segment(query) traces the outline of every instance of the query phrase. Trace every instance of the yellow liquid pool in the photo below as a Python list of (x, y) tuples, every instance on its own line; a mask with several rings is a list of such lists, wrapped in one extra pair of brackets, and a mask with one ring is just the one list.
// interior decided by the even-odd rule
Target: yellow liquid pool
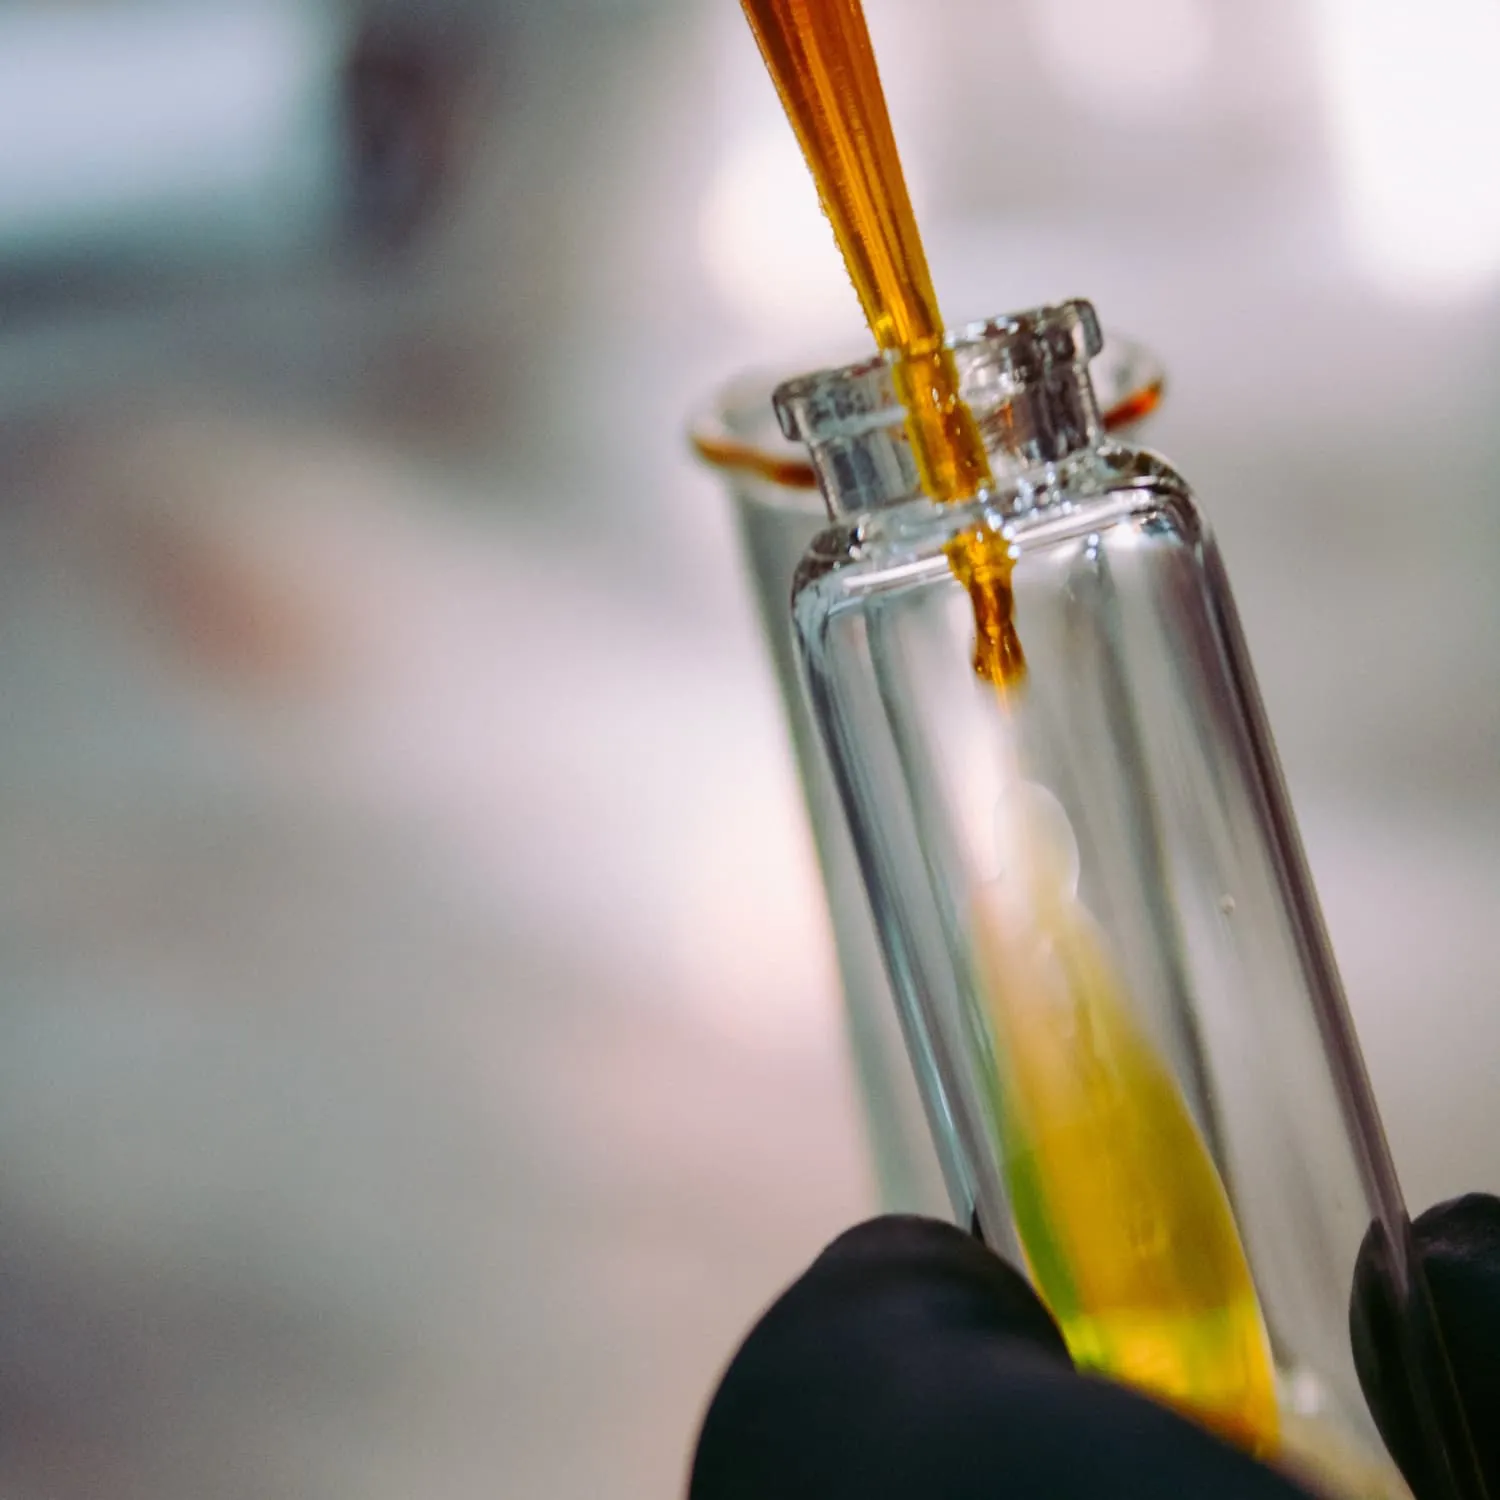
[(1273, 1362), (1257, 1296), (1224, 1187), (1176, 1081), (1138, 1022), (1092, 918), (1072, 894), (1056, 841), (1070, 838), (1061, 808), (1049, 798), (1052, 845), (1033, 828), (1018, 837), (1010, 878), (981, 896), (975, 919), (976, 948), (997, 1054), (995, 1082), (1007, 1187), (1029, 1269), (1079, 1365), (1130, 1383), (1172, 1404), (1253, 1453), (1270, 1457), (1277, 1445), (1278, 1419)]

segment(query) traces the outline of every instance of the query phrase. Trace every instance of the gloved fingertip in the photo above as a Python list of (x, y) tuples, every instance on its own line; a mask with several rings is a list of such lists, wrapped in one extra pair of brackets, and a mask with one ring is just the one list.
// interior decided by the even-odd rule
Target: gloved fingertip
[(1434, 1255), (1444, 1260), (1474, 1265), (1494, 1277), (1500, 1277), (1500, 1198), (1477, 1191), (1434, 1205), (1413, 1221), (1413, 1235), (1426, 1263)]
[(950, 1223), (909, 1215), (887, 1215), (864, 1222), (835, 1239), (816, 1260), (805, 1277), (824, 1298), (842, 1294), (864, 1299), (870, 1308), (883, 1307), (888, 1317), (903, 1312), (940, 1324), (999, 1337), (1019, 1339), (1070, 1365), (1071, 1360), (1056, 1322), (1024, 1275), (970, 1234)]
[(1434, 1206), (1415, 1219), (1413, 1231), (1445, 1347), (1478, 1458), (1492, 1493), (1500, 1493), (1500, 1425), (1494, 1418), (1500, 1410), (1500, 1260), (1500, 1198), (1474, 1192)]
[[(1380, 1224), (1371, 1224), (1359, 1251), (1350, 1306), (1350, 1332), (1357, 1373), (1376, 1424), (1417, 1497), (1447, 1493), (1447, 1482), (1435, 1471), (1430, 1424), (1437, 1421), (1455, 1462), (1463, 1463), (1464, 1427), (1491, 1493), (1500, 1493), (1500, 1430), (1492, 1419), (1500, 1404), (1500, 1226), (1500, 1200), (1486, 1194), (1470, 1194), (1430, 1207), (1411, 1224), (1412, 1241), (1430, 1296), (1430, 1314), (1407, 1305), (1391, 1247)], [(1453, 1378), (1432, 1377), (1446, 1359)]]

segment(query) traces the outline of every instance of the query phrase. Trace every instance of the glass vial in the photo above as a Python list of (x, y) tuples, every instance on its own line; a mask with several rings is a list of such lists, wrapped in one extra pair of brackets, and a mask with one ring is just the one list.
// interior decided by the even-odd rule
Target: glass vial
[[(839, 796), (802, 685), (788, 603), (796, 570), (809, 544), (827, 524), (827, 510), (805, 447), (789, 442), (778, 429), (771, 406), (775, 377), (748, 374), (721, 389), (691, 422), (690, 437), (697, 455), (718, 474), (730, 502), (741, 551), (787, 721), (827, 902), (843, 999), (844, 1019), (880, 1206), (884, 1211), (949, 1216), (966, 1228), (973, 1221), (973, 1197), (950, 1154), (947, 1181), (933, 1142), (943, 1132), (931, 1130), (912, 1070)], [(1109, 336), (1090, 367), (1108, 432), (1135, 433), (1150, 417), (1161, 400), (1163, 373), (1153, 354), (1132, 341)]]
[[(1004, 1247), (1013, 1223), (1026, 1265), (1081, 1364), (1137, 1385), (1329, 1494), (1405, 1495), (1367, 1412), (1351, 1353), (1351, 1289), (1362, 1244), (1373, 1245), (1402, 1345), (1402, 1377), (1425, 1416), (1428, 1465), (1457, 1497), (1481, 1494), (1410, 1237), (1407, 1219), (1300, 845), (1218, 552), (1189, 486), (1158, 457), (1105, 441), (1087, 365), (1100, 340), (1092, 308), (1078, 301), (970, 329), (952, 340), (964, 392), (991, 450), (996, 488), (970, 505), (938, 505), (921, 496), (888, 363), (880, 360), (783, 384), (775, 403), (785, 434), (806, 443), (833, 521), (809, 546), (794, 584), (793, 615), (811, 703), (839, 788), (890, 977), (949, 1178), (971, 1189), (981, 1231)], [(1028, 668), (1023, 679), (997, 685), (975, 674), (975, 550), (1007, 558), (1013, 618)]]
[(696, 420), (692, 435), (701, 455), (719, 471), (728, 490), (740, 546), (784, 708), (828, 908), (843, 1002), (843, 1018), (880, 1207), (885, 1211), (954, 1217), (967, 1227), (973, 1212), (972, 1195), (965, 1181), (945, 1174), (908, 1060), (908, 1054), (834, 780), (802, 690), (794, 635), (787, 605), (795, 572), (807, 545), (827, 523), (827, 514), (803, 449), (787, 443), (775, 427), (770, 403), (775, 380), (750, 376), (721, 391), (712, 411)]

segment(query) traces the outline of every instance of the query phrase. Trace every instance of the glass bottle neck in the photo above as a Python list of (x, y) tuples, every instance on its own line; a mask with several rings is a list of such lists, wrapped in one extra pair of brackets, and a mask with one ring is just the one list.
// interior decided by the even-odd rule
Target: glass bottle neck
[[(1087, 363), (1101, 348), (1099, 327), (1091, 304), (1077, 300), (971, 326), (948, 338), (960, 377), (960, 392), (975, 417), (999, 483), (1047, 467), (1098, 443), (1103, 431)], [(878, 356), (858, 365), (801, 377), (779, 386), (772, 400), (785, 435), (806, 445), (831, 516), (836, 518), (881, 509), (920, 497), (922, 489), (893, 375), (894, 356)]]

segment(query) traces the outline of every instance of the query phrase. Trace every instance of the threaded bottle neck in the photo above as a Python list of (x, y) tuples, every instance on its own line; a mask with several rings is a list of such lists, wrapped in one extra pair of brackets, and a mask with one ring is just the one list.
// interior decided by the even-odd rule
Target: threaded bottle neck
[[(1103, 431), (1087, 363), (1101, 348), (1100, 330), (1091, 304), (1076, 300), (970, 326), (948, 337), (959, 375), (959, 388), (980, 429), (997, 481), (1044, 467), (1098, 442)], [(778, 387), (773, 400), (783, 432), (806, 445), (831, 515), (839, 517), (888, 507), (921, 496), (922, 489), (895, 377), (895, 356), (879, 356), (853, 366), (800, 377)]]

